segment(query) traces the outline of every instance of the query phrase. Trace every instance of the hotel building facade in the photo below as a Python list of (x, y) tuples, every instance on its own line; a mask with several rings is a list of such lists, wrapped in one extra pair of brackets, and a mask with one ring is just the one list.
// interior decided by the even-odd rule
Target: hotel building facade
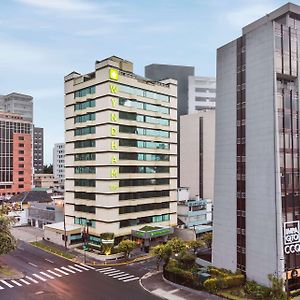
[(95, 243), (100, 242), (99, 234), (106, 232), (113, 232), (118, 237), (130, 235), (132, 230), (137, 230), (146, 225), (153, 225), (169, 226), (177, 224), (177, 205), (176, 201), (177, 175), (177, 81), (169, 79), (160, 81), (153, 81), (138, 76), (133, 73), (133, 66), (131, 62), (113, 56), (101, 61), (96, 61), (95, 70), (91, 73), (83, 75), (73, 72), (65, 77), (65, 128), (66, 132), (65, 149), (65, 213), (67, 223), (85, 225), (89, 223), (90, 239)]
[(299, 147), (299, 98), (300, 6), (289, 3), (243, 28), (243, 35), (217, 50), (217, 97), (216, 120), (215, 176), (213, 260), (215, 266), (233, 270), (241, 269), (248, 277), (262, 284), (268, 284), (268, 274), (273, 274), (284, 278), (288, 277), (289, 289), (299, 287), (300, 262), (299, 225), (300, 216)]
[(9, 197), (20, 192), (30, 191), (32, 186), (32, 122), (24, 119), (18, 115), (10, 113), (0, 112), (0, 197)]

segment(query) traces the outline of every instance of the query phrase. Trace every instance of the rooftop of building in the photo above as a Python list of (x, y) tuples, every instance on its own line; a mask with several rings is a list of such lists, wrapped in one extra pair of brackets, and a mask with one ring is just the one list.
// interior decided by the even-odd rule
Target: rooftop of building
[[(163, 82), (169, 80), (173, 80), (168, 78), (159, 81), (155, 81), (151, 79), (138, 75), (133, 72), (133, 63), (116, 56), (112, 56), (101, 60), (96, 60), (95, 65), (95, 71), (90, 73), (85, 74), (81, 74), (75, 71), (72, 72), (65, 76), (65, 82), (70, 80), (74, 80), (74, 84), (82, 83), (95, 78), (96, 71), (102, 68), (109, 66), (118, 69), (121, 75), (137, 79), (137, 80), (148, 84), (157, 85), (168, 87), (169, 82)], [(176, 84), (175, 80), (171, 84)]]
[(10, 93), (6, 95), (1, 95), (1, 97), (3, 97), (5, 99), (18, 98), (22, 98), (22, 101), (26, 101), (29, 102), (33, 100), (33, 97), (29, 95), (15, 92), (11, 92), (13, 93)]
[(249, 24), (242, 29), (244, 35), (255, 29), (269, 22), (277, 19), (288, 13), (290, 13), (295, 17), (299, 18), (300, 20), (300, 6), (290, 2), (288, 3), (269, 13), (268, 13), (263, 17)]
[(41, 203), (52, 202), (51, 196), (46, 192), (44, 191), (31, 191), (29, 192), (23, 192), (19, 194), (13, 196), (6, 202), (11, 202), (9, 203), (16, 202), (21, 202), (24, 204), (31, 202), (37, 202)]

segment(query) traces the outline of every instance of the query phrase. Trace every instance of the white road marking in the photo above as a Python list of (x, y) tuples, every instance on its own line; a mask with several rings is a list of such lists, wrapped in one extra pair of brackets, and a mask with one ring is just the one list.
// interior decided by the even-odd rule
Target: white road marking
[(54, 277), (44, 272), (41, 272), (39, 273), (51, 279), (54, 279)]
[(1, 282), (10, 288), (11, 288), (15, 287), (4, 280), (0, 280)]
[(110, 274), (107, 276), (114, 276), (126, 273), (124, 272), (119, 272), (117, 273)]
[(116, 270), (114, 268), (110, 267), (108, 268), (98, 269), (97, 271), (101, 273), (104, 272), (108, 271), (109, 269), (112, 270)]
[(138, 280), (140, 278), (138, 277), (135, 277), (133, 278), (128, 279), (122, 281), (124, 282), (129, 282), (134, 280)]
[[(124, 273), (123, 271), (124, 274), (112, 277), (114, 278), (118, 278), (123, 277), (125, 276), (125, 277), (129, 275), (128, 273)], [(114, 275), (115, 275), (115, 274), (114, 273)]]
[(61, 269), (67, 270), (65, 271), (75, 274), (73, 273), (77, 273), (75, 272), (74, 271), (69, 269), (65, 267), (61, 267)]
[(91, 266), (83, 264), (79, 264), (85, 267), (90, 269), (95, 270), (95, 268)]
[(84, 272), (82, 270), (73, 266), (69, 265), (68, 266), (68, 267), (79, 272)]
[(29, 284), (31, 283), (23, 279), (19, 279), (19, 280), (27, 285), (31, 285)]
[(89, 269), (81, 265), (76, 264), (73, 266), (75, 266), (79, 268), (84, 270), (89, 271)]
[(15, 280), (11, 280), (11, 282), (18, 286), (22, 286), (22, 284), (21, 284)]
[(47, 270), (47, 272), (52, 274), (58, 277), (63, 277), (59, 274), (58, 274), (51, 270)]
[(35, 267), (39, 267), (37, 265), (30, 262), (27, 263)]
[(0, 288), (0, 290), (3, 290), (4, 289), (1, 285)]
[(38, 283), (39, 282), (34, 279), (28, 276), (24, 277), (27, 279), (28, 279), (34, 283)]
[(125, 277), (121, 277), (117, 279), (119, 280), (121, 280), (128, 279), (134, 277), (134, 275), (129, 275)]
[(109, 275), (107, 274), (117, 273), (120, 271), (118, 270), (112, 270), (105, 272), (102, 274)]
[(45, 282), (46, 280), (46, 279), (36, 274), (33, 274), (31, 275)]
[(44, 259), (47, 261), (51, 263), (52, 264), (54, 264), (54, 262), (48, 259)]
[(67, 272), (61, 270), (57, 268), (55, 268), (55, 270), (65, 275), (69, 275), (69, 273), (65, 273)]

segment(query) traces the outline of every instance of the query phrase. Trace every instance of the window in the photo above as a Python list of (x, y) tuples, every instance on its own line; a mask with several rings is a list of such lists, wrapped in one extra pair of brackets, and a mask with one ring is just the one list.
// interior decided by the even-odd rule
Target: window
[(96, 130), (96, 127), (94, 126), (91, 126), (87, 127), (79, 128), (75, 129), (74, 134), (75, 136), (79, 135), (94, 134)]
[(19, 168), (24, 168), (24, 164), (19, 164), (19, 166), (18, 164)]
[(83, 102), (77, 103), (74, 105), (74, 110), (77, 111), (75, 110), (80, 110), (85, 109), (91, 107), (95, 107), (95, 103), (96, 104), (94, 99), (90, 99), (88, 100)]
[(170, 207), (170, 203), (169, 202), (165, 202), (163, 203), (155, 203), (145, 204), (133, 206), (128, 206), (120, 207), (119, 209), (119, 213), (121, 214), (138, 212), (143, 211), (147, 211), (152, 210), (169, 208)]
[(95, 173), (95, 167), (87, 166), (79, 166), (81, 167), (76, 167), (74, 168), (75, 174), (93, 173)]
[(24, 161), (24, 157), (19, 157), (18, 161), (19, 160), (20, 161)]
[(160, 118), (158, 117), (152, 117), (129, 112), (124, 112), (120, 111), (119, 113), (119, 117), (120, 119), (131, 120), (142, 122), (150, 123), (154, 124), (163, 125), (169, 125), (169, 120)]
[(75, 141), (74, 146), (74, 148), (82, 148), (91, 147), (95, 147), (96, 143), (96, 141), (94, 140), (85, 140), (81, 141)]
[(94, 153), (84, 153), (80, 154), (75, 154), (74, 158), (76, 162), (77, 161), (84, 161), (95, 160), (96, 156), (96, 154)]
[(18, 171), (19, 176), (20, 175), (23, 175), (24, 173), (24, 171)]
[(118, 85), (120, 93), (121, 92), (126, 93), (143, 97), (154, 99), (166, 102), (168, 102), (170, 101), (170, 97), (167, 95), (162, 94), (141, 89), (133, 87), (120, 84)]
[(24, 145), (23, 143), (19, 143), (19, 146), (20, 148), (25, 146)]
[(90, 227), (96, 228), (96, 221), (94, 220), (88, 220), (85, 218), (79, 218), (75, 217), (74, 220), (74, 224), (77, 224), (85, 226), (87, 225), (87, 221), (89, 221), (90, 226), (91, 225)]
[(164, 215), (159, 215), (144, 217), (139, 218), (135, 219), (131, 219), (125, 220), (120, 221), (120, 228), (126, 227), (135, 226), (148, 223), (160, 222), (165, 221), (169, 221), (170, 219), (170, 214), (162, 214)]
[(131, 100), (124, 98), (119, 98), (119, 105), (122, 106), (132, 107), (134, 108), (146, 110), (150, 111), (157, 112), (164, 114), (170, 114), (170, 110), (169, 108), (158, 105), (150, 104), (142, 102), (135, 100)]
[(119, 125), (119, 132), (122, 133), (127, 133), (143, 135), (149, 136), (160, 137), (164, 137), (168, 138), (170, 135), (171, 134), (167, 131), (151, 129), (142, 128), (134, 126)]
[(24, 180), (24, 178), (19, 178), (18, 180), (19, 182), (23, 182)]
[(119, 159), (122, 160), (130, 160), (147, 161), (169, 161), (169, 155), (159, 154), (138, 153), (127, 152), (120, 152), (119, 155)]
[(152, 191), (140, 192), (120, 193), (119, 196), (119, 200), (131, 200), (135, 199), (152, 198), (167, 197), (170, 195), (170, 191), (168, 190), (163, 190), (161, 191)]
[(24, 150), (19, 150), (19, 154), (24, 154)]
[(75, 192), (74, 194), (74, 198), (80, 199), (95, 200), (96, 198), (96, 194), (94, 193), (79, 192)]
[(19, 136), (18, 139), (20, 141), (24, 141), (24, 137), (23, 136)]
[(95, 187), (96, 185), (96, 181), (92, 179), (75, 179), (74, 181), (74, 185), (77, 186), (82, 186)]
[(24, 188), (24, 184), (20, 184), (19, 183), (18, 188)]
[(119, 180), (119, 185), (120, 187), (133, 186), (138, 186), (157, 185), (168, 185), (169, 183), (169, 179), (164, 178), (161, 178), (157, 179), (125, 179)]
[(147, 141), (143, 141), (132, 139), (119, 139), (119, 146), (132, 147), (142, 148), (161, 149), (169, 149), (169, 145), (168, 143), (156, 142)]
[(148, 174), (159, 173), (169, 173), (169, 167), (163, 166), (120, 166), (119, 169), (119, 173), (144, 173)]
[(94, 94), (96, 91), (96, 87), (94, 86), (90, 86), (92, 87), (85, 88), (77, 91), (76, 90), (74, 94), (74, 98), (81, 97), (83, 97), (89, 94)]
[(95, 206), (78, 205), (77, 205), (74, 205), (74, 207), (75, 211), (79, 211), (88, 213), (92, 213), (95, 214)]
[(77, 116), (75, 116), (74, 121), (74, 123), (80, 123), (88, 121), (95, 120), (95, 118), (96, 114), (94, 113), (88, 113), (88, 114)]

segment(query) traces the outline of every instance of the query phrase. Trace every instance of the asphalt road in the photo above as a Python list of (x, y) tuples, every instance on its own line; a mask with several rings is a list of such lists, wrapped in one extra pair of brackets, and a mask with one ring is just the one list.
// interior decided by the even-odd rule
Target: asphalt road
[(0, 281), (0, 299), (3, 300), (68, 300), (99, 300), (154, 300), (159, 298), (152, 295), (142, 289), (139, 284), (139, 278), (153, 268), (153, 261), (141, 262), (129, 266), (111, 267), (98, 267), (92, 268), (77, 264), (43, 251), (21, 241), (18, 249), (9, 255), (2, 258), (5, 263), (10, 264), (27, 276), (23, 280), (19, 279), (14, 281), (8, 280)]

